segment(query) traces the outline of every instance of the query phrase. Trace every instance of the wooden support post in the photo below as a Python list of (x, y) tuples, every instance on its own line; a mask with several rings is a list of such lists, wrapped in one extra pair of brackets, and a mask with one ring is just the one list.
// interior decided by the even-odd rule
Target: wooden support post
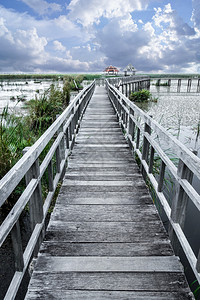
[[(65, 135), (64, 135), (61, 141), (59, 146), (60, 150), (60, 154), (61, 160), (65, 158)], [(57, 132), (57, 134), (58, 136), (60, 132), (64, 133), (63, 123), (59, 128)]]
[(151, 174), (153, 171), (154, 155), (155, 151), (152, 145), (151, 147), (150, 155), (149, 164), (149, 173)]
[(53, 174), (53, 165), (52, 160), (51, 160), (48, 166), (48, 182), (49, 190), (51, 193), (54, 189)]
[(15, 270), (21, 272), (23, 271), (24, 265), (23, 252), (21, 236), (19, 221), (19, 219), (14, 226), (11, 232), (11, 236), (13, 248), (15, 260)]
[(141, 129), (137, 128), (137, 134), (136, 145), (136, 149), (139, 149), (140, 135), (140, 130)]
[(158, 192), (161, 192), (163, 187), (165, 172), (165, 168), (166, 166), (164, 162), (162, 160), (160, 168), (160, 173), (158, 183)]
[(61, 158), (60, 151), (60, 147), (58, 146), (56, 150), (56, 172), (59, 173), (60, 173), (61, 169), (60, 170)]
[(129, 83), (128, 86), (129, 86), (128, 91), (128, 97), (129, 97), (132, 91), (131, 88), (131, 83)]
[[(184, 227), (186, 212), (187, 205), (188, 201), (188, 197), (187, 195), (181, 186), (178, 182), (176, 182), (175, 189), (175, 196), (172, 203), (172, 207), (171, 216), (172, 220), (176, 223), (179, 223), (182, 229)], [(180, 178), (181, 179), (185, 179), (190, 183), (192, 183), (193, 175), (192, 171), (185, 165), (181, 159), (179, 159), (177, 174)]]
[(125, 95), (127, 98), (128, 94), (128, 84), (125, 84)]
[(135, 124), (131, 118), (131, 116), (134, 116), (134, 112), (130, 107), (129, 112), (129, 126), (128, 133), (131, 137), (131, 141), (135, 139), (134, 138)]
[[(30, 224), (32, 231), (33, 231), (36, 225), (42, 223), (44, 217), (43, 210), (43, 205), (42, 192), (41, 181), (39, 181), (35, 190), (29, 201), (30, 222)], [(37, 158), (25, 176), (26, 185), (28, 185), (30, 181), (34, 178), (34, 179), (38, 179), (40, 175), (40, 173), (39, 158)], [(34, 250), (34, 254), (32, 254), (36, 257), (41, 243), (44, 235), (44, 231), (43, 229)], [(28, 147), (23, 150), (23, 154), (24, 153), (30, 148)]]
[(124, 84), (122, 82), (122, 94), (124, 94)]
[[(143, 142), (142, 158), (142, 159), (146, 161), (148, 164), (149, 148), (149, 143), (146, 137), (144, 135)], [(145, 122), (144, 128), (144, 132), (147, 132), (145, 133), (151, 134), (151, 127), (146, 123)], [(141, 172), (145, 180), (146, 180), (147, 175), (145, 170), (142, 164), (141, 166)]]
[[(31, 225), (32, 231), (37, 223), (41, 223), (43, 219), (43, 208), (42, 193), (41, 182), (39, 181), (37, 186), (32, 196), (29, 201), (30, 217)], [(38, 157), (35, 161), (35, 162), (26, 174), (25, 177), (26, 185), (30, 184), (29, 183), (33, 178), (36, 179), (39, 177), (40, 173), (39, 159)], [(29, 147), (28, 147), (23, 150), (24, 154), (27, 150), (28, 152)]]
[[(184, 227), (186, 215), (186, 211), (188, 202), (188, 197), (186, 193), (178, 182), (176, 182), (175, 185), (175, 194), (174, 198), (172, 202), (171, 213), (171, 218), (175, 223), (179, 223), (179, 224), (183, 230)], [(180, 179), (184, 179), (189, 180), (187, 181), (192, 184), (193, 174), (191, 171), (184, 163), (180, 158), (179, 160), (177, 175), (178, 175)], [(170, 225), (169, 232), (169, 236), (173, 247), (175, 252), (178, 254), (180, 246), (176, 235), (172, 227)]]
[(191, 78), (189, 79), (188, 80), (187, 92), (190, 92), (191, 88), (192, 80)]
[(181, 84), (181, 79), (178, 79), (178, 81), (177, 92), (180, 92)]
[(198, 273), (200, 273), (200, 249), (199, 251), (197, 261), (196, 268)]
[(200, 92), (200, 79), (199, 77), (197, 84), (197, 92)]
[(66, 132), (65, 136), (66, 134), (66, 139), (65, 137), (66, 143), (66, 148), (69, 149), (69, 128), (67, 128)]

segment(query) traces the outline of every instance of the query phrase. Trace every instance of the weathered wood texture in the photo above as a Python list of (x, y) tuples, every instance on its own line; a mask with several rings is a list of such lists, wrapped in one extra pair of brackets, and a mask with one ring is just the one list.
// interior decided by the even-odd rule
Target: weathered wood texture
[(167, 234), (160, 220), (155, 207), (149, 195), (145, 184), (136, 164), (133, 159), (127, 143), (120, 130), (110, 102), (103, 87), (97, 87), (84, 116), (75, 145), (69, 160), (69, 164), (57, 202), (48, 227), (45, 239), (41, 247), (39, 257), (27, 293), (26, 300), (41, 299), (186, 299), (193, 299), (184, 276), (182, 267), (177, 257), (173, 253)]
[[(193, 175), (200, 181), (200, 158), (196, 156), (196, 152), (189, 149), (157, 122), (146, 113), (139, 108), (117, 89), (106, 80), (106, 85), (109, 97), (112, 103), (120, 124), (131, 148), (141, 167), (143, 177), (153, 189), (155, 196), (159, 201), (162, 208), (169, 222), (169, 234), (175, 253), (178, 253), (181, 247), (199, 284), (200, 284), (200, 275), (199, 271), (200, 259), (200, 255), (196, 255), (193, 250), (193, 246), (184, 229), (184, 225), (186, 218), (186, 209), (189, 201), (195, 205), (197, 212), (200, 212), (200, 196), (196, 187), (192, 183)], [(166, 182), (170, 182), (169, 178), (172, 178), (171, 183), (175, 185), (172, 200), (171, 196), (167, 196), (166, 190), (168, 189)], [(171, 158), (175, 155), (179, 162), (177, 167), (176, 161)], [(159, 161), (160, 167), (155, 163)], [(172, 203), (171, 207), (169, 203)]]

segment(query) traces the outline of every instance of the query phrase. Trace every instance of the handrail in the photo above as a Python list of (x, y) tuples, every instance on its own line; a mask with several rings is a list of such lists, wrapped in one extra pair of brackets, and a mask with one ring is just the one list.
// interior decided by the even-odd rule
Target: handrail
[[(165, 130), (161, 125), (140, 109), (126, 97), (114, 86), (110, 84), (107, 79), (106, 84), (108, 95), (116, 112), (117, 116), (131, 148), (140, 162), (141, 167), (141, 171), (145, 180), (148, 178), (149, 182), (160, 202), (164, 210), (169, 222), (169, 235), (176, 252), (177, 250), (177, 241), (179, 242), (198, 281), (200, 284), (200, 250), (197, 258), (195, 255), (190, 244), (185, 235), (183, 230), (185, 221), (187, 202), (191, 200), (199, 212), (200, 210), (200, 196), (192, 185), (192, 179), (194, 174), (200, 181), (200, 159), (179, 141)], [(170, 172), (175, 183), (175, 194), (170, 208), (164, 190), (164, 181)], [(178, 166), (172, 161), (166, 150), (166, 145), (175, 152), (178, 159)], [(155, 153), (160, 161), (160, 169), (157, 175), (153, 173)]]
[(136, 75), (131, 75), (131, 76), (115, 77), (107, 78), (107, 81), (111, 84), (115, 86), (119, 85), (120, 82), (120, 85), (127, 84), (134, 82), (135, 83), (139, 81), (140, 82), (142, 82), (148, 80), (150, 81), (150, 77), (146, 75), (140, 75), (142, 76)]
[[(33, 146), (28, 148), (23, 156), (5, 176), (0, 180), (0, 208), (24, 177), (26, 182), (26, 187), (7, 216), (4, 220), (0, 227), (0, 248), (10, 233), (11, 233), (16, 270), (13, 277), (8, 290), (4, 299), (9, 300), (14, 299), (33, 255), (36, 256), (42, 239), (44, 234), (44, 230), (45, 220), (54, 194), (56, 190), (57, 186), (63, 175), (66, 167), (66, 161), (73, 147), (80, 123), (82, 117), (89, 101), (94, 91), (95, 85), (95, 81), (83, 89), (73, 100), (60, 116), (55, 121), (36, 142)], [(30, 219), (32, 233), (24, 252), (22, 247), (21, 232), (19, 222), (19, 217), (27, 204), (29, 205)], [(44, 172), (48, 173), (48, 192), (46, 198), (43, 200), (41, 182)], [(52, 143), (48, 152), (40, 165), (39, 163), (40, 155), (45, 148), (50, 142)]]

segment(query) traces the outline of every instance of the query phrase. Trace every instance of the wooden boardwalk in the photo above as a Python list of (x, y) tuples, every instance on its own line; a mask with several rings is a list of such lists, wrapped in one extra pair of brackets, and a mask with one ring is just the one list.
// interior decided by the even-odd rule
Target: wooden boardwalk
[(95, 92), (84, 115), (72, 154), (69, 160), (69, 164), (57, 202), (48, 227), (45, 239), (42, 244), (36, 266), (29, 287), (26, 298), (27, 300), (40, 299), (93, 299), (97, 300), (110, 299), (164, 299), (168, 300), (177, 299), (192, 299), (181, 265), (178, 259), (173, 253), (166, 233), (137, 166), (133, 159), (127, 143), (122, 133), (104, 87), (96, 87)]

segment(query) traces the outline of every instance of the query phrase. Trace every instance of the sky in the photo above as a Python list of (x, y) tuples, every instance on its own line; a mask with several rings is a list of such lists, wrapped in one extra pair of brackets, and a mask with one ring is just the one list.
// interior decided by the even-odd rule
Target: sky
[(107, 66), (112, 65), (117, 67), (122, 71), (128, 64), (132, 64), (139, 73), (200, 73), (200, 0), (88, 0), (0, 0), (0, 73), (84, 73), (102, 72)]

